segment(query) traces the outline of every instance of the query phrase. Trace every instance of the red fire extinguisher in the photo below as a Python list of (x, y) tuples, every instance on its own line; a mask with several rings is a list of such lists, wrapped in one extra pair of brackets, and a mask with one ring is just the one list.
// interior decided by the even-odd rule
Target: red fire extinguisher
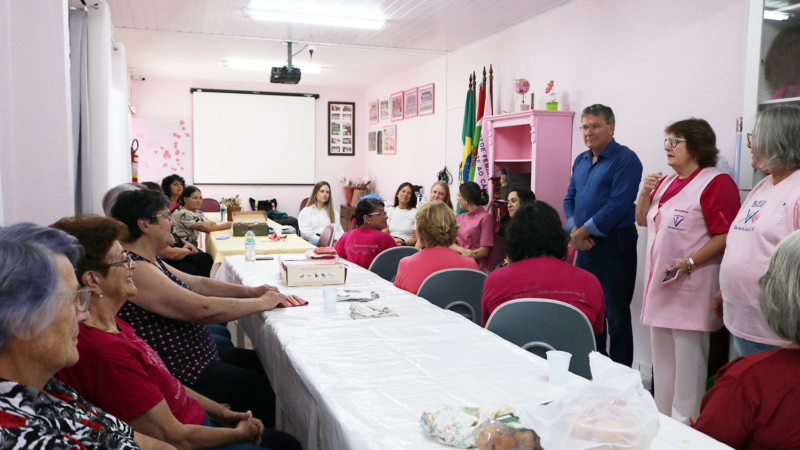
[(132, 174), (132, 182), (138, 182), (138, 155), (135, 154), (138, 150), (139, 146), (138, 140), (134, 139), (131, 144), (131, 152)]

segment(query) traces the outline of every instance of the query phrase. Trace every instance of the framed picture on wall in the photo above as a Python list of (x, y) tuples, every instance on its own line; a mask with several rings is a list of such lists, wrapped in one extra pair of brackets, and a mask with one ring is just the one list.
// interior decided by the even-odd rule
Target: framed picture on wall
[(370, 125), (379, 123), (379, 120), (378, 99), (369, 102), (369, 123)]
[(389, 100), (387, 99), (383, 99), (385, 100), (380, 100), (379, 107), (379, 112), (380, 120), (381, 122), (390, 120), (389, 119)]
[(328, 129), (329, 133), (328, 140), (328, 155), (347, 156), (355, 156), (355, 102), (328, 102)]
[(368, 133), (368, 151), (376, 151), (377, 149), (377, 133), (379, 132), (372, 131)]
[(392, 94), (390, 98), (391, 116), (391, 121), (394, 122), (398, 121), (402, 121), (404, 117), (403, 115), (404, 111), (403, 97), (404, 93), (402, 91)]
[(376, 144), (377, 150), (377, 154), (379, 154), (379, 155), (383, 153), (382, 144), (383, 146), (382, 135), (382, 131), (377, 131), (377, 146)]
[(404, 91), (404, 119), (418, 116), (418, 88), (415, 88)]
[(382, 127), (383, 137), (383, 147), (382, 154), (387, 155), (395, 155), (397, 148), (397, 138), (396, 125), (386, 125)]
[(421, 116), (434, 114), (434, 108), (435, 104), (434, 95), (434, 83), (430, 84), (419, 87), (418, 115)]

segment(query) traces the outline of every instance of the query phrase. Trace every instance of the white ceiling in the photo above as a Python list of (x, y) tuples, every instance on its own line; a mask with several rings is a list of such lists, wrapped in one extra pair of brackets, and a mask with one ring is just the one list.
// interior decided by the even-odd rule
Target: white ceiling
[(282, 3), (305, 6), (308, 11), (314, 11), (315, 7), (354, 8), (379, 11), (386, 20), (386, 26), (379, 30), (368, 30), (316, 25), (288, 24), (255, 20), (244, 16), (243, 8), (249, 4), (249, 0), (108, 0), (115, 28), (165, 31), (224, 36), (232, 36), (346, 45), (449, 52), (553, 10), (577, 0), (275, 0)]
[[(125, 46), (128, 66), (133, 73), (158, 78), (263, 83), (269, 83), (269, 71), (224, 68), (221, 61), (261, 62), (282, 67), (287, 57), (287, 47), (276, 41), (183, 33), (124, 29), (115, 29), (114, 33)], [(312, 59), (313, 65), (325, 67), (320, 74), (303, 73), (300, 85), (363, 89), (375, 84), (377, 80), (384, 80), (444, 55), (438, 53), (357, 48), (338, 46), (318, 45)], [(308, 51), (303, 51), (293, 59), (293, 64), (302, 65), (310, 60)]]

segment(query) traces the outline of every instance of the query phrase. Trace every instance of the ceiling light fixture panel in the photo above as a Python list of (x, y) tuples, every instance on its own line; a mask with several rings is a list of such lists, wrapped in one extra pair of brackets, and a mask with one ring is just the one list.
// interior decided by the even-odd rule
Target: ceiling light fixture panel
[(789, 18), (789, 14), (781, 12), (764, 10), (764, 19), (770, 20), (781, 21), (786, 20)]
[(251, 0), (248, 7), (244, 8), (244, 14), (254, 19), (271, 21), (321, 25), (371, 29), (381, 29), (387, 24), (380, 11), (367, 9), (341, 8), (334, 8), (315, 5), (311, 6), (292, 2), (288, 3), (260, 0)]

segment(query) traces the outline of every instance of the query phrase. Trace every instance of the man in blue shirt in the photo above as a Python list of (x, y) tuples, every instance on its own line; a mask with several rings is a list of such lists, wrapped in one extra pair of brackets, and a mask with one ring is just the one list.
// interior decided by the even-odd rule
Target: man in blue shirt
[(580, 129), (588, 150), (579, 155), (575, 160), (567, 196), (564, 201), (564, 210), (567, 221), (565, 229), (570, 235), (570, 243), (578, 252), (576, 265), (594, 274), (602, 284), (605, 300), (606, 329), (596, 337), (598, 350), (606, 354), (606, 330), (610, 340), (609, 355), (615, 362), (631, 366), (633, 359), (633, 342), (630, 307), (636, 279), (638, 234), (635, 225), (635, 203), (642, 174), (642, 165), (636, 154), (628, 148), (619, 144), (613, 139), (615, 124), (614, 112), (607, 106), (597, 104), (585, 108), (582, 113)]

